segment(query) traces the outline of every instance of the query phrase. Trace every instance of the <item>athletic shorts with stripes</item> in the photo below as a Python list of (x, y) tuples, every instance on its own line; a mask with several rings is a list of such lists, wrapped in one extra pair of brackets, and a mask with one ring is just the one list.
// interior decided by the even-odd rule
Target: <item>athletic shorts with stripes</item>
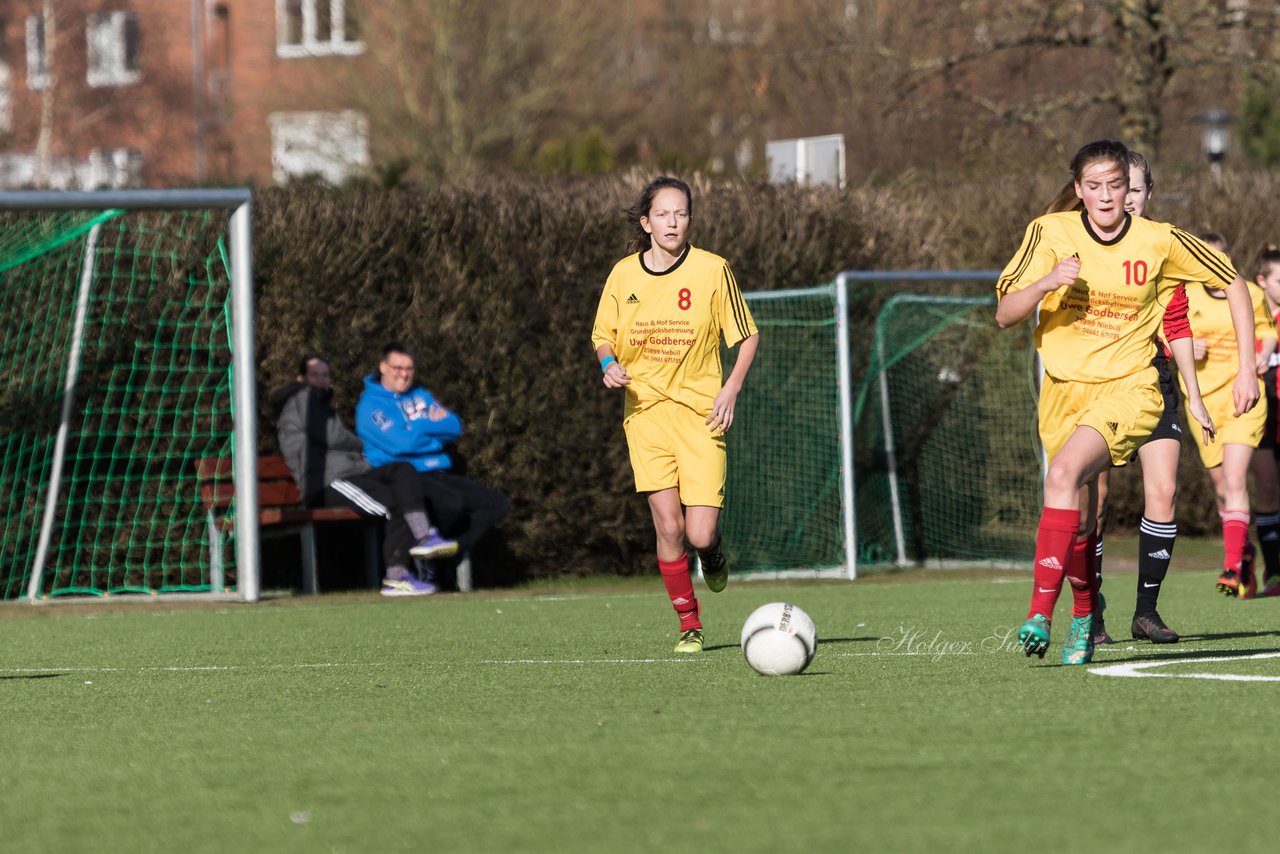
[(1258, 447), (1262, 449), (1268, 449), (1280, 457), (1280, 442), (1277, 438), (1277, 431), (1280, 427), (1280, 395), (1277, 388), (1277, 368), (1273, 366), (1263, 376), (1263, 386), (1266, 392), (1265, 399), (1267, 410), (1266, 420), (1263, 434)]
[(1159, 388), (1164, 401), (1164, 409), (1159, 422), (1146, 441), (1148, 442), (1163, 439), (1181, 440), (1183, 433), (1181, 424), (1182, 410), (1181, 394), (1175, 368), (1163, 353), (1158, 353), (1152, 363), (1157, 371), (1159, 379)]
[(713, 434), (707, 425), (705, 416), (680, 403), (665, 399), (633, 414), (623, 423), (637, 492), (648, 493), (678, 486), (681, 502), (686, 506), (723, 507), (726, 472), (725, 436)]
[(1125, 465), (1158, 424), (1164, 409), (1164, 400), (1159, 389), (1156, 368), (1149, 366), (1143, 370), (1124, 378), (1095, 383), (1056, 380), (1046, 374), (1041, 385), (1039, 404), (1039, 430), (1042, 443), (1050, 460), (1059, 452), (1077, 427), (1089, 427), (1099, 434), (1107, 444), (1113, 466)]

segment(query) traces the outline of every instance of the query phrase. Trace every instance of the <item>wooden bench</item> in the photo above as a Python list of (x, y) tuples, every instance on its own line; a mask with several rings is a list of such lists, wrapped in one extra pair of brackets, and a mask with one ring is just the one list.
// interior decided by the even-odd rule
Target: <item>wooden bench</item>
[[(364, 561), (367, 581), (371, 587), (379, 586), (382, 572), (378, 538), (381, 519), (366, 516), (347, 508), (307, 508), (283, 456), (260, 456), (257, 461), (260, 538), (299, 535), (301, 546), (303, 592), (310, 595), (318, 592), (317, 552), (315, 526), (321, 523), (363, 523)], [(217, 587), (221, 587), (222, 555), (222, 534), (233, 526), (235, 520), (225, 514), (234, 499), (233, 466), (230, 458), (203, 458), (197, 461), (197, 475), (201, 500), (205, 508), (210, 549), (211, 575)]]

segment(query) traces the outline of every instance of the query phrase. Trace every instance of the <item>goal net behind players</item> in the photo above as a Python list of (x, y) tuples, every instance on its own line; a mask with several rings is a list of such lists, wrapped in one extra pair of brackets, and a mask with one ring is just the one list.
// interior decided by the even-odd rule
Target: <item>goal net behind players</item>
[[(990, 298), (890, 292), (869, 282), (850, 294), (848, 359), (850, 366), (855, 544), (857, 564), (936, 564), (951, 561), (1013, 562), (1030, 556), (1040, 501), (1040, 452), (1035, 430), (1034, 352), (1027, 329), (1000, 331), (992, 320)], [(836, 288), (829, 286), (788, 292), (758, 292), (745, 295), (762, 334), (762, 347), (735, 409), (723, 522), (726, 551), (736, 572), (810, 571), (849, 575), (843, 514), (840, 381)], [(726, 373), (737, 352), (726, 355)]]
[[(0, 224), (0, 494), (0, 594), (5, 598), (134, 592), (220, 591), (230, 586), (221, 566), (211, 566), (206, 517), (196, 481), (196, 460), (208, 457), (230, 458), (233, 452), (232, 279), (228, 245), (229, 209), (130, 210), (22, 210), (10, 193)], [(151, 194), (171, 205), (172, 195)], [(71, 194), (92, 202), (94, 194)]]

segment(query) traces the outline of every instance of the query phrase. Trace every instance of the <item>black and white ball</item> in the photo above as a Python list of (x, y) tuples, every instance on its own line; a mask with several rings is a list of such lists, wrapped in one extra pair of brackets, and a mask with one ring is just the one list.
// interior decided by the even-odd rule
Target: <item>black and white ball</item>
[(747, 661), (753, 669), (762, 675), (780, 676), (802, 674), (812, 660), (816, 652), (817, 635), (815, 623), (802, 609), (790, 603), (774, 602), (762, 606), (753, 611), (744, 624), (741, 637), (741, 645)]

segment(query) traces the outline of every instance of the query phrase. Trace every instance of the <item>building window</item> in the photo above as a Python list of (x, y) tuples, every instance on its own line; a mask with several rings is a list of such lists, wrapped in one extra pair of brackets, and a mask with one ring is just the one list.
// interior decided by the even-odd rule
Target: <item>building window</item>
[(0, 59), (0, 134), (9, 133), (13, 131), (13, 114), (12, 93), (10, 84), (11, 74), (8, 63)]
[(291, 178), (316, 177), (335, 185), (369, 165), (368, 119), (356, 110), (335, 112), (280, 112), (269, 115), (272, 141), (273, 178), (278, 183), (284, 183)]
[(46, 21), (43, 15), (33, 15), (26, 18), (26, 38), (27, 84), (29, 89), (44, 89), (52, 83), (50, 52), (46, 29)]
[(277, 16), (277, 54), (285, 58), (330, 55), (356, 55), (364, 52), (364, 44), (360, 40), (359, 23), (355, 11), (356, 0), (276, 0)]
[(93, 87), (128, 85), (138, 82), (140, 78), (138, 58), (139, 30), (137, 16), (132, 12), (116, 11), (89, 15), (87, 19), (87, 83)]
[(0, 134), (12, 132), (12, 99), (11, 80), (12, 76), (9, 62), (8, 41), (8, 20), (0, 16)]
[(90, 190), (105, 188), (118, 189), (142, 186), (144, 161), (140, 150), (127, 148), (95, 148), (90, 151), (87, 160), (77, 165), (77, 176), (79, 187)]

